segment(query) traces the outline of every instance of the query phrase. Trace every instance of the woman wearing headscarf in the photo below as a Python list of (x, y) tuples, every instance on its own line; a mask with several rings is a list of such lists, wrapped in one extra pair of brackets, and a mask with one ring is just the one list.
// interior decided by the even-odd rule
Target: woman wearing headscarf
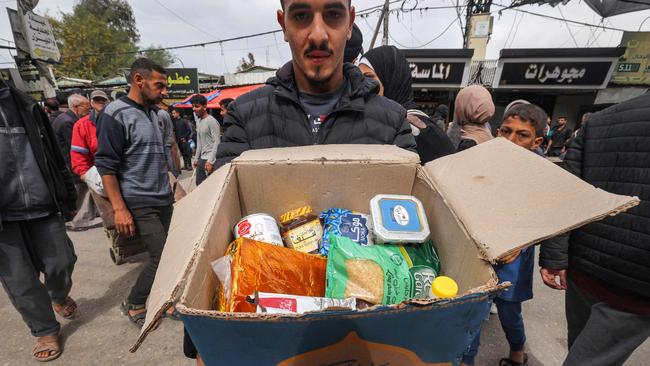
[(413, 99), (411, 70), (408, 62), (395, 46), (382, 46), (370, 50), (363, 55), (359, 62), (359, 67), (365, 76), (379, 81), (380, 90), (379, 94), (400, 104), (407, 110), (407, 118), (411, 124), (411, 128), (417, 144), (417, 148), (422, 164), (443, 156), (453, 154), (455, 150), (450, 140), (441, 129), (437, 127), (431, 119), (424, 112), (417, 110), (417, 106)]
[(459, 137), (458, 152), (490, 140), (494, 138), (488, 125), (489, 121), (495, 113), (495, 107), (490, 92), (482, 86), (478, 85), (472, 85), (460, 90), (455, 100), (454, 121), (454, 126), (450, 129), (450, 133), (454, 133), (459, 132)]

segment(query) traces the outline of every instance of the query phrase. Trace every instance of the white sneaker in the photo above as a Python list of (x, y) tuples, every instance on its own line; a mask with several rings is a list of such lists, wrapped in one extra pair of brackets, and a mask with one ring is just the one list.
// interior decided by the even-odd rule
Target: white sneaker
[(490, 310), (490, 314), (496, 314), (494, 315), (498, 314), (498, 310), (495, 304), (493, 303), (492, 302)]

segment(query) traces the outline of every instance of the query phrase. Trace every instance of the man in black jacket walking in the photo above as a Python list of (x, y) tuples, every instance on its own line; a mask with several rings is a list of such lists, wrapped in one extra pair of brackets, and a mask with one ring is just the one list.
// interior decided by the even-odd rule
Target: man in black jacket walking
[(282, 10), (277, 11), (277, 19), (283, 30), (285, 39), (289, 43), (292, 53), (292, 60), (279, 69), (276, 77), (267, 81), (267, 85), (239, 98), (232, 103), (224, 120), (225, 134), (219, 147), (215, 169), (250, 149), (256, 149), (321, 144), (393, 144), (415, 152), (415, 141), (406, 118), (406, 111), (398, 104), (378, 95), (379, 86), (375, 81), (365, 78), (356, 66), (342, 63), (346, 41), (350, 38), (356, 12), (348, 0), (282, 0)]
[(589, 122), (569, 147), (564, 162), (567, 170), (597, 187), (616, 194), (638, 196), (641, 201), (639, 205), (622, 214), (587, 225), (570, 233), (544, 242), (540, 254), (540, 269), (543, 281), (552, 288), (566, 290), (566, 307), (569, 353), (564, 365), (621, 365), (650, 335), (650, 93), (641, 96), (592, 115)]
[[(72, 216), (75, 207), (76, 195), (72, 177), (61, 154), (57, 141), (46, 114), (32, 99), (18, 91), (7, 87), (0, 79), (0, 166), (0, 280), (10, 299), (37, 340), (32, 356), (39, 361), (47, 361), (58, 357), (61, 353), (59, 338), (60, 325), (55, 318), (55, 312), (66, 318), (72, 317), (76, 309), (76, 303), (68, 296), (72, 285), (71, 277), (76, 258), (73, 246), (66, 233), (64, 221)], [(40, 280), (41, 272), (44, 276), (44, 284)]]

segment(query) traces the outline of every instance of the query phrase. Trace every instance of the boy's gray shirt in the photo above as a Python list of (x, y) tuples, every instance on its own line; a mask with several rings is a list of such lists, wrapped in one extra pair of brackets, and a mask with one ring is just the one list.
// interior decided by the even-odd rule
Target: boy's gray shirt
[(217, 148), (220, 142), (221, 135), (220, 126), (215, 118), (208, 114), (205, 118), (197, 120), (197, 146), (196, 155), (198, 159), (203, 159), (212, 164), (215, 164), (216, 158)]

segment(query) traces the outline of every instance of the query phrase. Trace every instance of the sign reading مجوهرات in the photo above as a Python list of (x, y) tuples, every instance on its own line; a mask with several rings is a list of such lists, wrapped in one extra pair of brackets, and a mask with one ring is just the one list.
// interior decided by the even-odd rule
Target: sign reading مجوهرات
[(167, 82), (168, 98), (182, 98), (199, 92), (198, 70), (195, 68), (167, 68)]
[(504, 63), (499, 82), (499, 86), (511, 86), (515, 85), (556, 87), (561, 86), (567, 87), (574, 86), (588, 86), (599, 87), (604, 85), (613, 62), (605, 61), (602, 62), (510, 62)]
[(614, 74), (612, 77), (612, 83), (622, 85), (650, 85), (650, 32), (624, 32), (621, 43), (626, 49), (625, 53), (620, 57)]

